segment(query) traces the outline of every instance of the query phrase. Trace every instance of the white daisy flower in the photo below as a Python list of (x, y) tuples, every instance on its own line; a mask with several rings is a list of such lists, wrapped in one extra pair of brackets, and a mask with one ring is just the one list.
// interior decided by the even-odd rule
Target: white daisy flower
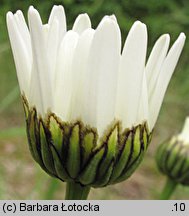
[(14, 14), (7, 12), (7, 24), (21, 92), (25, 108), (30, 149), (35, 159), (45, 171), (54, 176), (65, 181), (76, 181), (83, 185), (102, 186), (124, 180), (131, 175), (141, 160), (150, 140), (152, 131), (156, 122), (166, 90), (179, 58), (185, 41), (185, 36), (182, 32), (169, 50), (170, 38), (168, 34), (162, 35), (156, 42), (146, 64), (147, 38), (147, 26), (139, 21), (134, 23), (129, 32), (122, 50), (120, 29), (115, 16), (105, 16), (95, 30), (92, 28), (90, 19), (87, 14), (80, 14), (76, 19), (72, 29), (67, 31), (65, 14), (62, 6), (54, 6), (52, 10), (47, 24), (43, 24), (38, 11), (31, 6), (28, 11), (29, 29), (20, 10)]

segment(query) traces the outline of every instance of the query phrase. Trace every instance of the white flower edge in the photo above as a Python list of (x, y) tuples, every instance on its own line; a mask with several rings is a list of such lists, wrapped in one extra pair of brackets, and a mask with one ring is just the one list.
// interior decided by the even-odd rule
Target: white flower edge
[(184, 144), (189, 145), (189, 117), (186, 117), (185, 122), (183, 128), (181, 132), (178, 136), (178, 138), (177, 136), (178, 140), (182, 141)]

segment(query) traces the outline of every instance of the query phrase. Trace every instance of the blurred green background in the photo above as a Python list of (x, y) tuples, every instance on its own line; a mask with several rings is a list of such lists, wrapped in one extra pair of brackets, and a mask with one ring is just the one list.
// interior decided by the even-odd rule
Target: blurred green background
[[(172, 44), (182, 30), (188, 36), (189, 34), (189, 0), (183, 0), (126, 0), (78, 0), (50, 1), (1, 0), (0, 3), (0, 102), (0, 199), (64, 199), (65, 184), (51, 179), (47, 174), (43, 172), (33, 160), (29, 152), (27, 143), (23, 110), (19, 94), (15, 68), (8, 38), (5, 19), (6, 12), (10, 10), (14, 12), (18, 9), (22, 10), (26, 16), (29, 5), (34, 5), (39, 11), (45, 23), (53, 4), (62, 4), (65, 8), (68, 27), (71, 28), (75, 18), (80, 13), (86, 12), (90, 15), (94, 28), (105, 14), (115, 14), (121, 27), (123, 42), (133, 21), (140, 20), (147, 25), (149, 38), (148, 53), (151, 49), (155, 41), (161, 34), (170, 33)], [(186, 41), (185, 47), (180, 60), (170, 84), (164, 101), (158, 121), (156, 125), (153, 138), (147, 154), (138, 170), (126, 181), (119, 184), (100, 189), (92, 189), (89, 199), (157, 199), (165, 181), (165, 177), (158, 172), (154, 159), (155, 151), (158, 145), (167, 138), (180, 131), (184, 122), (185, 116), (189, 114), (189, 66), (188, 62), (189, 50), (189, 40)], [(179, 186), (174, 194), (173, 199), (189, 199), (189, 188), (185, 187)]]

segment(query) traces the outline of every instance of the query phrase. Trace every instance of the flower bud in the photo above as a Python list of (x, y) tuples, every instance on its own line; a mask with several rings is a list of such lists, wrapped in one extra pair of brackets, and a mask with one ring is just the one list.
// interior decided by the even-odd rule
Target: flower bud
[(171, 141), (166, 141), (160, 145), (157, 151), (156, 159), (159, 170), (164, 174), (177, 183), (179, 183), (185, 185), (189, 185), (189, 118), (187, 118), (183, 129), (181, 133), (179, 135), (172, 137)]

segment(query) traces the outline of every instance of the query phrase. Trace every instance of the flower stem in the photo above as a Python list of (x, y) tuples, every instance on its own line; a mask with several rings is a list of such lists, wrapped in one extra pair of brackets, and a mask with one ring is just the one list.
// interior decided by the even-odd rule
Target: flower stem
[(72, 182), (67, 182), (66, 189), (66, 194), (65, 199), (68, 200), (86, 200), (88, 196), (90, 189), (90, 187), (88, 186), (82, 186), (78, 183)]
[(163, 190), (160, 196), (161, 201), (162, 200), (166, 200), (170, 199), (171, 195), (172, 195), (176, 188), (177, 184), (176, 182), (169, 178), (167, 178), (167, 180)]

